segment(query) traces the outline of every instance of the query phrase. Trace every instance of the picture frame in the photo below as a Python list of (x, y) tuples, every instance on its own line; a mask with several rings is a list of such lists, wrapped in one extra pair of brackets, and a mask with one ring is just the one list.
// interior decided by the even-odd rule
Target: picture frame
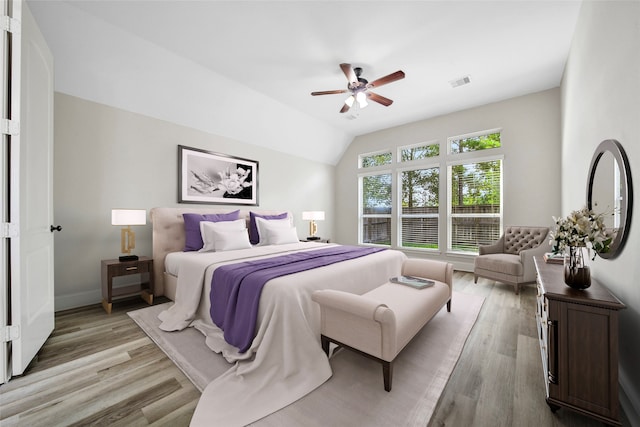
[(178, 203), (217, 204), (228, 204), (254, 206), (258, 206), (258, 161), (237, 157), (196, 148), (178, 145)]

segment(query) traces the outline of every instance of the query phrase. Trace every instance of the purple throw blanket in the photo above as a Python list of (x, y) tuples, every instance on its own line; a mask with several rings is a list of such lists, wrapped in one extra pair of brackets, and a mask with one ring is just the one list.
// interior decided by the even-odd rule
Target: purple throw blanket
[(383, 248), (371, 248), (348, 246), (338, 246), (324, 249), (295, 253), (271, 258), (226, 265), (216, 268), (212, 278), (210, 296), (211, 306), (210, 313), (212, 321), (224, 331), (224, 337), (227, 342), (239, 348), (241, 353), (246, 352), (253, 341), (260, 297), (262, 289), (268, 280), (279, 277), (360, 257), (384, 250)]

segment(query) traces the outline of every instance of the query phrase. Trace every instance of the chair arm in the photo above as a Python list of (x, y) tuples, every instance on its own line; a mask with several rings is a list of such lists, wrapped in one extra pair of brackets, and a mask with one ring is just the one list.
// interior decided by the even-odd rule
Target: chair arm
[(453, 283), (453, 264), (444, 261), (420, 259), (408, 259), (403, 262), (402, 271), (402, 275), (414, 276), (422, 278), (436, 280), (444, 283), (449, 286), (449, 293), (451, 296)]
[(373, 320), (377, 321), (376, 316), (379, 307), (387, 308), (387, 306), (373, 299), (364, 296), (336, 290), (326, 289), (313, 292), (312, 296), (312, 300), (318, 303), (322, 307), (328, 307), (349, 313), (368, 320)]
[(523, 274), (523, 281), (531, 281), (535, 280), (536, 275), (535, 266), (533, 261), (533, 257), (538, 256), (542, 256), (551, 249), (548, 244), (546, 240), (539, 245), (533, 248), (528, 249), (520, 251), (520, 260), (522, 264), (524, 269)]
[(479, 255), (502, 253), (504, 252), (504, 235), (502, 235), (496, 243), (489, 245), (479, 245)]

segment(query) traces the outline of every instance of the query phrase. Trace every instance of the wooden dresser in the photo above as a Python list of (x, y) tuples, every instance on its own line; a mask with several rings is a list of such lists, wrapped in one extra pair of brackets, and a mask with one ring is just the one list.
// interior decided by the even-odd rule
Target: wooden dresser
[(538, 290), (536, 315), (546, 389), (546, 400), (552, 411), (562, 408), (567, 408), (594, 418), (611, 425), (621, 425), (619, 418), (618, 381), (618, 312), (626, 307), (602, 285), (592, 278), (592, 284), (588, 289), (580, 291), (573, 289), (564, 284), (563, 265), (548, 264), (540, 257), (535, 257)]

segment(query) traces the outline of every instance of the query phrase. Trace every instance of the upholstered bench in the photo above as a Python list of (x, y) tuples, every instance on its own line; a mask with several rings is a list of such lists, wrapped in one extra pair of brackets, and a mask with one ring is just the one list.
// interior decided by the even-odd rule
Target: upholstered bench
[(432, 279), (436, 284), (421, 290), (395, 283), (386, 283), (362, 295), (358, 295), (335, 290), (321, 290), (313, 292), (312, 299), (321, 306), (321, 339), (323, 349), (328, 356), (330, 342), (343, 346), (382, 363), (385, 390), (390, 392), (392, 384), (393, 361), (400, 352), (437, 312), (445, 305), (450, 313), (451, 306), (453, 267), (450, 263), (439, 261), (411, 259), (404, 261), (401, 275)]

